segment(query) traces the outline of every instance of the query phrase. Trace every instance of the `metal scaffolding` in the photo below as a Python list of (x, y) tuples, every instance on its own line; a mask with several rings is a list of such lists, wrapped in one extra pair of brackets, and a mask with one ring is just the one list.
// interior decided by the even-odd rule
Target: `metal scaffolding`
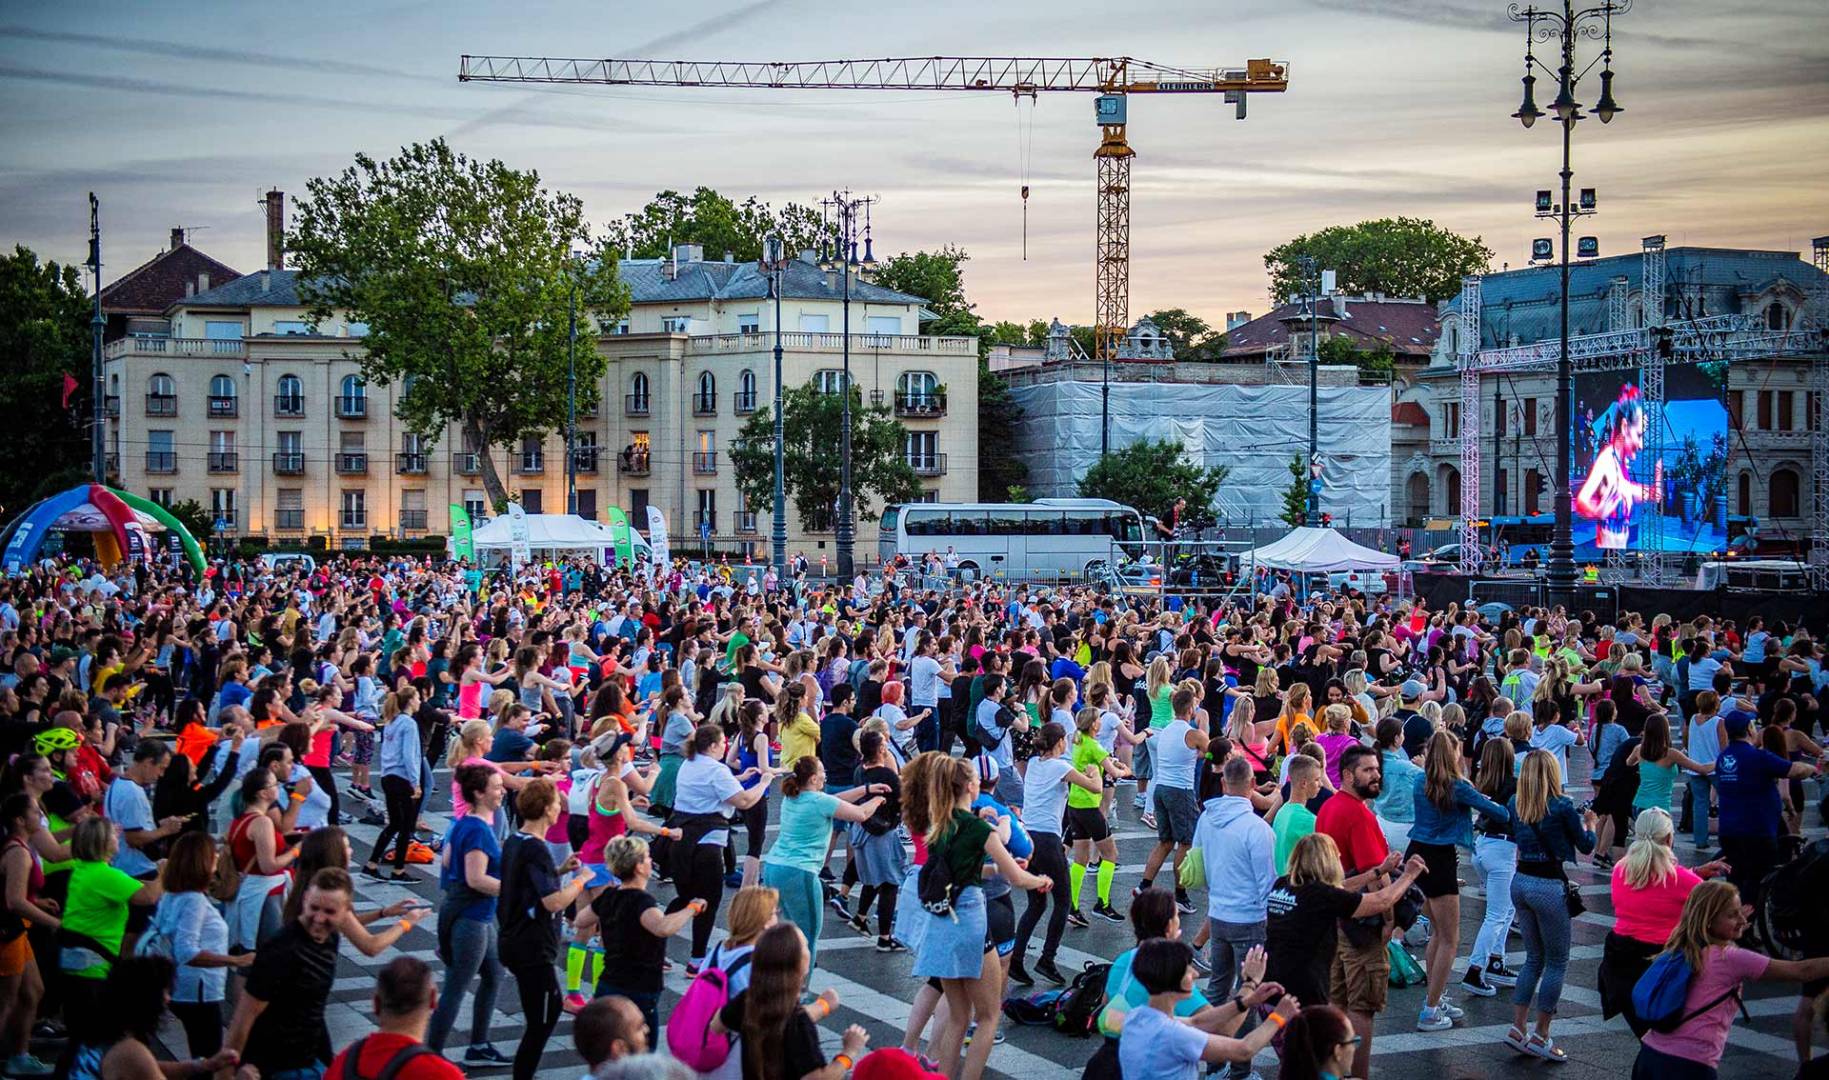
[(1480, 473), (1480, 415), (1482, 307), (1482, 277), (1470, 275), (1463, 278), (1458, 318), (1460, 330), (1457, 340), (1457, 363), (1460, 368), (1460, 492), (1459, 501), (1460, 535), (1460, 568), (1463, 574), (1477, 574), (1483, 560), (1478, 527), (1481, 492)]

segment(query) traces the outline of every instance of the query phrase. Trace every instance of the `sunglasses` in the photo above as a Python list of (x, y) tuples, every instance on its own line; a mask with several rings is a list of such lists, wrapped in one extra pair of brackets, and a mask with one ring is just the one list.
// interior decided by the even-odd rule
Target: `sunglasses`
[(1347, 1040), (1342, 1040), (1338, 1045), (1357, 1047), (1363, 1042), (1363, 1037), (1356, 1034)]

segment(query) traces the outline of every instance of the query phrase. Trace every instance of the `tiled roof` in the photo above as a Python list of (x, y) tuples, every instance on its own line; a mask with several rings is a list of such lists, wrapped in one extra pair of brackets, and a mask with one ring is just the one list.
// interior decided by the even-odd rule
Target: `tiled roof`
[(117, 314), (160, 315), (175, 302), (185, 299), (187, 286), (194, 292), (201, 275), (207, 275), (211, 291), (240, 277), (239, 272), (187, 244), (182, 244), (156, 256), (122, 276), (103, 288), (101, 298), (104, 311)]
[(1414, 401), (1401, 401), (1393, 404), (1391, 410), (1391, 421), (1393, 425), (1419, 426), (1426, 428), (1430, 425), (1430, 418), (1422, 405)]
[[(1426, 358), (1439, 336), (1440, 326), (1434, 305), (1414, 300), (1366, 299), (1347, 297), (1344, 302), (1330, 297), (1320, 310), (1323, 334), (1353, 337), (1358, 345), (1369, 348), (1382, 343), (1399, 357)], [(1291, 328), (1288, 320), (1307, 310), (1300, 304), (1284, 304), (1265, 315), (1227, 331), (1225, 357), (1256, 356), (1288, 342)]]

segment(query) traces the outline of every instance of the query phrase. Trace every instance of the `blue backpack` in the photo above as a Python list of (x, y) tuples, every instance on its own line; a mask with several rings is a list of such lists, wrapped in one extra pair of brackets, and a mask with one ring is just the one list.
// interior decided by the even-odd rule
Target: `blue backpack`
[(1725, 1001), (1739, 999), (1740, 989), (1738, 984), (1714, 999), (1693, 1010), (1685, 1012), (1685, 1006), (1695, 973), (1682, 953), (1668, 951), (1659, 954), (1634, 986), (1631, 997), (1634, 1013), (1653, 1030), (1662, 1033), (1674, 1032), (1696, 1017), (1706, 1013)]

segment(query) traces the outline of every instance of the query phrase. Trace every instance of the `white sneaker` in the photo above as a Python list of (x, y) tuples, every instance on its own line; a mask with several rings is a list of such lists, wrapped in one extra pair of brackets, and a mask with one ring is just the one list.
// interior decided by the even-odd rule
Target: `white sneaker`
[(1458, 1021), (1463, 1019), (1465, 1015), (1464, 1010), (1455, 1005), (1444, 995), (1438, 1008), (1452, 1021)]
[(1432, 1009), (1425, 1006), (1420, 1012), (1414, 1028), (1419, 1031), (1430, 1032), (1449, 1030), (1454, 1026), (1454, 1022), (1445, 1011), (1439, 1007)]

